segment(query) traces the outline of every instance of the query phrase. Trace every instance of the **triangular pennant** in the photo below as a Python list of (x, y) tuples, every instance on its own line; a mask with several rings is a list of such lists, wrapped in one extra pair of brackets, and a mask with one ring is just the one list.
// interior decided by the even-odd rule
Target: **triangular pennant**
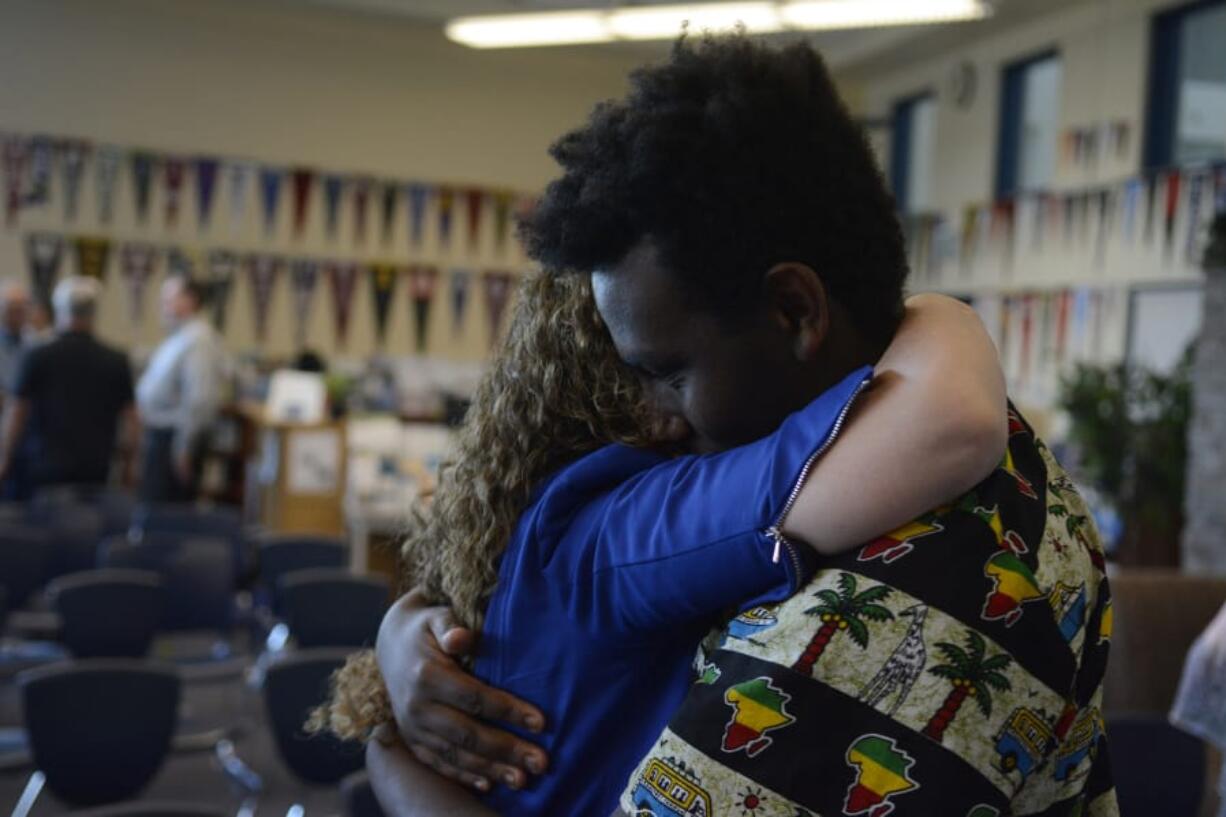
[(504, 251), (510, 222), (510, 217), (516, 194), (506, 191), (499, 191), (494, 194), (495, 242), (496, 250), (500, 253)]
[(353, 185), (354, 219), (354, 239), (357, 244), (365, 244), (367, 229), (367, 215), (370, 193), (373, 183), (370, 179), (362, 177), (354, 180)]
[(294, 301), (295, 335), (296, 344), (300, 349), (305, 345), (306, 335), (318, 277), (318, 262), (310, 259), (296, 259), (291, 264), (290, 275)]
[(98, 217), (101, 224), (109, 224), (113, 218), (116, 186), (118, 181), (119, 171), (123, 161), (123, 153), (117, 146), (105, 145), (97, 148), (95, 152), (95, 183)]
[(135, 202), (135, 208), (138, 221), (143, 224), (147, 221), (148, 211), (150, 204), (155, 158), (150, 152), (138, 151), (131, 154), (133, 187)]
[(386, 182), (381, 189), (381, 210), (382, 216), (381, 235), (384, 246), (390, 244), (393, 234), (399, 188), (395, 182)]
[(1122, 221), (1122, 230), (1124, 238), (1127, 242), (1132, 243), (1135, 237), (1137, 218), (1137, 213), (1144, 186), (1142, 180), (1133, 178), (1126, 181), (1124, 187), (1124, 197)]
[(163, 172), (166, 190), (165, 201), (165, 222), (168, 227), (173, 227), (177, 225), (185, 179), (187, 165), (185, 160), (179, 157), (164, 157)]
[(1100, 267), (1105, 263), (1107, 243), (1108, 238), (1115, 220), (1116, 200), (1116, 192), (1110, 188), (1103, 188), (1096, 193), (1097, 211), (1098, 209), (1097, 235), (1095, 243), (1095, 252), (1096, 262)]
[(381, 346), (384, 342), (399, 271), (399, 267), (393, 264), (386, 263), (370, 264), (372, 292), (377, 343)]
[(1206, 173), (1200, 172), (1194, 172), (1191, 176), (1189, 183), (1187, 234), (1185, 244), (1185, 256), (1189, 263), (1195, 264), (1198, 260), (1197, 255), (1197, 248), (1203, 226), (1201, 222), (1203, 196), (1206, 183), (1209, 179)]
[[(190, 279), (197, 279), (199, 263), (198, 252), (180, 247), (169, 247), (166, 251), (166, 271), (167, 277), (178, 277)], [(208, 278), (202, 279), (207, 282)]]
[(438, 187), (436, 191), (438, 203), (439, 234), (440, 244), (444, 247), (450, 246), (455, 198), (455, 192), (449, 187)]
[(200, 157), (195, 160), (195, 169), (197, 201), (197, 211), (198, 223), (201, 228), (208, 228), (211, 219), (212, 203), (216, 186), (216, 181), (219, 165), (219, 160), (212, 158)]
[(422, 245), (424, 234), (425, 215), (431, 192), (431, 187), (422, 183), (415, 182), (407, 185), (405, 190), (408, 201), (409, 225), (410, 240), (413, 247), (418, 248)]
[(99, 281), (105, 281), (110, 258), (111, 242), (109, 238), (80, 236), (75, 238), (74, 245), (76, 255), (78, 275), (94, 278)]
[(274, 234), (276, 230), (282, 178), (282, 172), (280, 168), (265, 166), (260, 169), (260, 179), (261, 199), (265, 233), (270, 236)]
[(488, 320), (489, 332), (489, 342), (492, 348), (500, 336), (501, 328), (506, 306), (509, 300), (513, 277), (511, 273), (504, 271), (486, 271), (483, 276), (486, 312)]
[(25, 171), (28, 155), (26, 142), (22, 137), (11, 136), (4, 139), (3, 156), (5, 176), (6, 226), (15, 226), (22, 203)]
[(253, 315), (257, 340), (262, 343), (266, 340), (268, 319), (275, 289), (276, 281), (283, 262), (278, 255), (254, 253), (247, 256), (246, 264), (251, 284)]
[(214, 325), (220, 333), (225, 329), (231, 290), (237, 277), (240, 264), (238, 254), (228, 250), (213, 250), (208, 254), (206, 272), (199, 280), (206, 292), (206, 299)]
[(66, 140), (60, 143), (60, 151), (62, 175), (62, 188), (64, 203), (64, 217), (66, 221), (74, 221), (78, 215), (80, 191), (86, 160), (89, 153), (89, 144), (82, 140)]
[(58, 276), (63, 250), (63, 241), (58, 234), (44, 232), (35, 232), (27, 235), (25, 243), (32, 289), (37, 300), (46, 310), (51, 311), (51, 296)]
[(453, 337), (459, 337), (462, 333), (466, 315), (469, 291), (473, 274), (470, 269), (456, 268), (451, 270), (449, 275), (450, 285), (451, 325)]
[(249, 200), (251, 183), (254, 175), (254, 167), (250, 164), (242, 162), (235, 162), (226, 164), (226, 172), (229, 190), (229, 200), (231, 231), (237, 233), (241, 228), (245, 219)]
[(293, 203), (292, 221), (294, 236), (300, 238), (304, 232), (307, 221), (311, 192), (315, 177), (314, 171), (306, 168), (297, 168), (292, 171), (291, 180)]
[(36, 136), (29, 141), (29, 152), (24, 203), (31, 205), (42, 205), (48, 201), (50, 192), (54, 150), (54, 143), (50, 137)]
[(1144, 240), (1147, 245), (1152, 243), (1156, 221), (1155, 206), (1157, 196), (1158, 178), (1157, 174), (1151, 173), (1145, 177), (1145, 199)]
[(330, 240), (335, 240), (339, 226), (340, 205), (343, 191), (343, 177), (336, 175), (329, 175), (324, 177), (323, 182), (325, 209), (325, 227), (326, 237)]
[(127, 242), (122, 247), (120, 253), (121, 274), (128, 294), (128, 314), (130, 322), (135, 325), (143, 324), (145, 295), (147, 287), (155, 272), (158, 254), (157, 248), (152, 244), (137, 242)]
[(1176, 216), (1178, 209), (1182, 176), (1180, 171), (1176, 169), (1166, 173), (1166, 191), (1164, 213), (1164, 247), (1168, 252), (1172, 249)]
[(416, 349), (419, 353), (424, 352), (427, 344), (429, 315), (437, 284), (438, 272), (437, 267), (425, 265), (413, 265), (408, 268), (408, 279), (410, 299), (413, 307), (415, 326)]
[(465, 198), (467, 214), (468, 242), (469, 250), (475, 250), (479, 247), (481, 216), (486, 193), (480, 189), (473, 188), (465, 191)]
[(346, 346), (353, 297), (359, 272), (359, 266), (353, 262), (326, 262), (325, 268), (332, 294), (334, 326), (338, 348), (342, 348)]
[(1219, 213), (1226, 212), (1226, 163), (1215, 164), (1213, 172), (1214, 180), (1214, 212)]

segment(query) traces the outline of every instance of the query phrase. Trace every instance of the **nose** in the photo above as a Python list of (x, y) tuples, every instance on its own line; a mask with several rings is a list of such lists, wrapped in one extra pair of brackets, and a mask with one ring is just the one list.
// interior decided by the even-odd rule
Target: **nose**
[(660, 442), (670, 444), (680, 444), (688, 440), (693, 434), (693, 430), (682, 415), (674, 413), (662, 413), (656, 418), (652, 432), (652, 436)]

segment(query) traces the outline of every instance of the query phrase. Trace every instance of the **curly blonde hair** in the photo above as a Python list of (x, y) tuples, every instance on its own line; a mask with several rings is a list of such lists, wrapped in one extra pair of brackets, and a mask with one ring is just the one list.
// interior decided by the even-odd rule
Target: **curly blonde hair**
[[(520, 286), (508, 332), (478, 388), (458, 438), (455, 458), (443, 467), (431, 506), (414, 508), (409, 532), (402, 547), (403, 565), (402, 586), (419, 586), (430, 601), (450, 606), (461, 624), (479, 630), (497, 582), (498, 562), (536, 485), (556, 469), (611, 442), (647, 447), (655, 441), (653, 418), (639, 380), (620, 360), (593, 302), (589, 276), (541, 271), (526, 276)], [(311, 717), (313, 729), (327, 729), (346, 739), (367, 739), (376, 727), (391, 720), (391, 708), (372, 651), (356, 654), (335, 677), (332, 701)]]

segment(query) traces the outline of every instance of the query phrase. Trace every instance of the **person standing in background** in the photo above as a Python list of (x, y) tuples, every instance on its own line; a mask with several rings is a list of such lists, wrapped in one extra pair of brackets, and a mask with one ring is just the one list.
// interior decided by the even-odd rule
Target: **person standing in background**
[(30, 309), (29, 294), (24, 286), (13, 280), (9, 280), (0, 285), (0, 387), (6, 396), (10, 393), (22, 354), (26, 347), (25, 333)]
[(144, 425), (140, 496), (143, 502), (185, 502), (194, 500), (197, 495), (209, 430), (217, 418), (221, 406), (225, 364), (220, 338), (202, 313), (204, 293), (199, 284), (186, 277), (168, 278), (161, 290), (162, 320), (169, 334), (155, 352), (137, 386), (137, 401)]
[(100, 486), (107, 482), (119, 438), (121, 453), (131, 452), (137, 431), (131, 370), (126, 355), (96, 340), (93, 327), (101, 288), (95, 279), (73, 276), (58, 283), (52, 298), (58, 337), (30, 348), (19, 365), (3, 421), (3, 454), (0, 458), (0, 476), (11, 476), (16, 462), (25, 459), (31, 482), (22, 485), (18, 499), (26, 499), (34, 487), (55, 485)]

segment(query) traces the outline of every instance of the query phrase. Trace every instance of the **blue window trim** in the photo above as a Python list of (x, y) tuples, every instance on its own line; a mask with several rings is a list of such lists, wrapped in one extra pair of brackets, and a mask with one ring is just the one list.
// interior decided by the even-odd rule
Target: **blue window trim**
[(1178, 96), (1180, 51), (1179, 34), (1182, 23), (1190, 15), (1215, 7), (1226, 6), (1226, 0), (1197, 0), (1197, 1), (1155, 14), (1152, 19), (1150, 35), (1150, 64), (1148, 81), (1143, 161), (1144, 169), (1155, 170), (1167, 167), (1173, 164)]
[(935, 98), (935, 93), (929, 89), (897, 100), (893, 106), (891, 118), (890, 165), (890, 180), (897, 209), (901, 212), (906, 212), (909, 192), (908, 185), (910, 170), (913, 112), (918, 103)]
[(1018, 193), (1018, 174), (1020, 154), (1020, 142), (1024, 100), (1024, 77), (1027, 70), (1034, 65), (1060, 56), (1058, 49), (1049, 49), (1003, 65), (1001, 76), (1001, 88), (999, 114), (998, 148), (995, 181), (996, 199), (1009, 198)]

